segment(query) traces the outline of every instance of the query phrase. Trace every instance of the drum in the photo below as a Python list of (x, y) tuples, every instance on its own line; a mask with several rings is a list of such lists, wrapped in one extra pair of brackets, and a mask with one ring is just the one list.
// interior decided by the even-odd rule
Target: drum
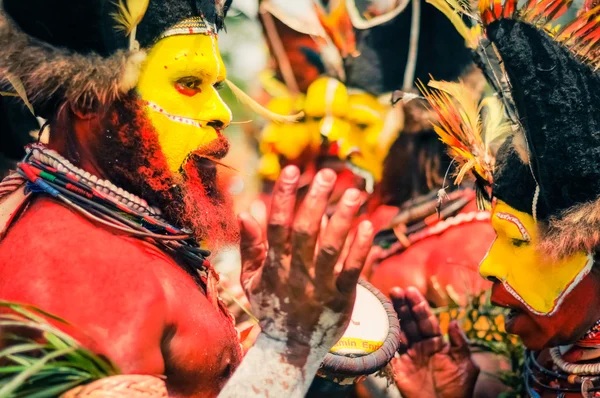
[(390, 300), (372, 285), (361, 279), (358, 284), (356, 298), (350, 323), (340, 340), (335, 344), (327, 355), (322, 364), (307, 396), (332, 396), (337, 392), (346, 391), (356, 383), (384, 368), (393, 358), (399, 346), (400, 340), (400, 328), (397, 315)]

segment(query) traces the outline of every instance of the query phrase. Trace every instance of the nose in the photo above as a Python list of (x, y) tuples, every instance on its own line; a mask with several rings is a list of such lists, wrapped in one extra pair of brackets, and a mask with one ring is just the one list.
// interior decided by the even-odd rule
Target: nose
[(502, 281), (506, 279), (506, 267), (504, 262), (509, 260), (507, 259), (499, 258), (497, 251), (495, 248), (496, 242), (494, 241), (491, 246), (486, 255), (482, 261), (479, 266), (479, 272), (482, 277), (492, 282)]
[(230, 108), (225, 103), (220, 96), (217, 90), (213, 88), (211, 95), (207, 102), (203, 106), (204, 109), (198, 110), (204, 114), (204, 119), (208, 121), (208, 125), (216, 129), (225, 129), (231, 122), (232, 116)]

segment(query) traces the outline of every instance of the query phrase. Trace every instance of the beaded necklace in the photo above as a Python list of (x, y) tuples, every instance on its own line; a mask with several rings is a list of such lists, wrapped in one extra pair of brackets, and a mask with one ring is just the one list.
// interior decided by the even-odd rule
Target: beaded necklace
[(27, 181), (26, 190), (34, 194), (46, 194), (58, 200), (93, 221), (117, 232), (148, 241), (175, 259), (194, 280), (214, 306), (231, 316), (217, 293), (218, 274), (207, 259), (211, 251), (200, 248), (189, 231), (175, 227), (162, 218), (160, 210), (152, 207), (144, 200), (120, 188), (106, 180), (102, 180), (79, 168), (56, 152), (40, 144), (34, 144), (27, 147), (27, 154), (18, 167), (18, 173)]

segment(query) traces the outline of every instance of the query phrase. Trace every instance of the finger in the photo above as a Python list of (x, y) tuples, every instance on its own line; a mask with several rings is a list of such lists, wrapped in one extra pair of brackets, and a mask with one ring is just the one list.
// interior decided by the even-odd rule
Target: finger
[(462, 360), (466, 358), (470, 358), (471, 353), (469, 347), (468, 340), (465, 335), (456, 321), (452, 321), (449, 325), (448, 330), (449, 339), (450, 343), (450, 354), (455, 361)]
[[(325, 283), (331, 281), (334, 267), (338, 259), (360, 205), (360, 192), (356, 189), (348, 189), (344, 194), (334, 213), (330, 219), (324, 236), (322, 246), (317, 254), (315, 269), (316, 281)], [(370, 231), (367, 234), (372, 234), (372, 227), (369, 222)], [(363, 264), (360, 264), (361, 271)], [(346, 273), (343, 270), (342, 274)], [(351, 265), (356, 266), (356, 264)]]
[(239, 215), (238, 219), (240, 230), (240, 246), (242, 265), (242, 271), (255, 270), (262, 264), (266, 255), (266, 243), (261, 229), (257, 221), (252, 218), (249, 214), (244, 212)]
[(409, 342), (404, 332), (401, 329), (399, 337), (399, 345), (397, 351), (400, 355), (405, 354), (407, 351), (409, 347)]
[(395, 287), (390, 290), (389, 295), (391, 299), (392, 303), (397, 314), (399, 314), (401, 306), (406, 306), (406, 300), (405, 293), (403, 289), (399, 287)]
[(251, 205), (249, 211), (250, 215), (256, 220), (261, 228), (266, 232), (267, 218), (267, 207), (262, 200), (255, 200)]
[(328, 223), (329, 219), (326, 214), (322, 216), (320, 228), (319, 239), (317, 245), (317, 250), (319, 250), (322, 245), (322, 243)]
[(242, 286), (246, 289), (247, 276), (261, 267), (266, 257), (267, 249), (267, 245), (260, 226), (248, 213), (243, 213), (238, 216), (238, 220), (240, 228), (240, 234), (241, 240), (240, 245), (241, 263), (241, 272)]
[(422, 340), (422, 338), (417, 323), (411, 310), (409, 303), (406, 298), (406, 291), (399, 287), (394, 287), (390, 292), (390, 296), (395, 310), (399, 318), (401, 329), (405, 336), (407, 345), (410, 346)]
[(267, 238), (269, 243), (270, 249), (277, 253), (282, 253), (289, 240), (290, 229), (292, 222), (294, 211), (296, 193), (300, 174), (298, 168), (294, 166), (286, 166), (283, 170), (276, 184), (272, 195), (271, 210), (268, 218), (267, 233)]
[(355, 288), (363, 268), (373, 240), (373, 228), (371, 222), (364, 221), (359, 224), (357, 232), (349, 251), (344, 266), (337, 279), (337, 290), (343, 294), (352, 292)]
[(441, 330), (438, 319), (435, 316), (426, 300), (416, 287), (409, 287), (406, 292), (406, 297), (414, 317), (417, 323), (422, 338), (426, 338), (436, 336), (441, 336)]
[(337, 262), (334, 267), (334, 275), (339, 275), (342, 271), (349, 254), (351, 246), (353, 245), (356, 237), (356, 230), (353, 234), (352, 231), (347, 238), (342, 249)]
[(292, 237), (292, 266), (293, 272), (299, 271), (303, 273), (307, 273), (314, 263), (315, 249), (319, 235), (319, 231), (328, 201), (336, 180), (336, 173), (329, 169), (324, 169), (317, 173), (309, 190), (294, 219)]

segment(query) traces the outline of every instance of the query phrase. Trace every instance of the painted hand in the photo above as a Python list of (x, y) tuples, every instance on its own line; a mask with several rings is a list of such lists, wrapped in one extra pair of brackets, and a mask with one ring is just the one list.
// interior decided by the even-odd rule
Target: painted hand
[(420, 292), (416, 288), (410, 287), (405, 291), (400, 288), (394, 288), (390, 293), (394, 306), (399, 317), (401, 326), (405, 339), (404, 353), (392, 361), (393, 371), (395, 382), (403, 397), (408, 398), (416, 397), (423, 398), (463, 398), (472, 397), (476, 381), (479, 373), (479, 369), (472, 359), (466, 338), (455, 321), (450, 324), (448, 333), (450, 344), (446, 343), (441, 334), (439, 323), (428, 304)]
[(305, 358), (316, 349), (325, 353), (337, 342), (349, 322), (354, 302), (357, 282), (372, 242), (373, 229), (369, 222), (361, 223), (353, 237), (349, 234), (360, 204), (359, 191), (352, 189), (347, 191), (329, 220), (324, 216), (328, 200), (336, 180), (336, 174), (330, 170), (322, 170), (316, 176), (308, 194), (295, 215), (294, 210), (300, 172), (296, 167), (291, 166), (284, 169), (274, 189), (268, 223), (266, 241), (258, 223), (250, 215), (240, 215), (242, 266), (241, 282), (249, 298), (254, 315), (259, 319), (263, 334), (273, 339), (286, 342), (296, 358), (302, 360), (301, 351), (305, 352)]

